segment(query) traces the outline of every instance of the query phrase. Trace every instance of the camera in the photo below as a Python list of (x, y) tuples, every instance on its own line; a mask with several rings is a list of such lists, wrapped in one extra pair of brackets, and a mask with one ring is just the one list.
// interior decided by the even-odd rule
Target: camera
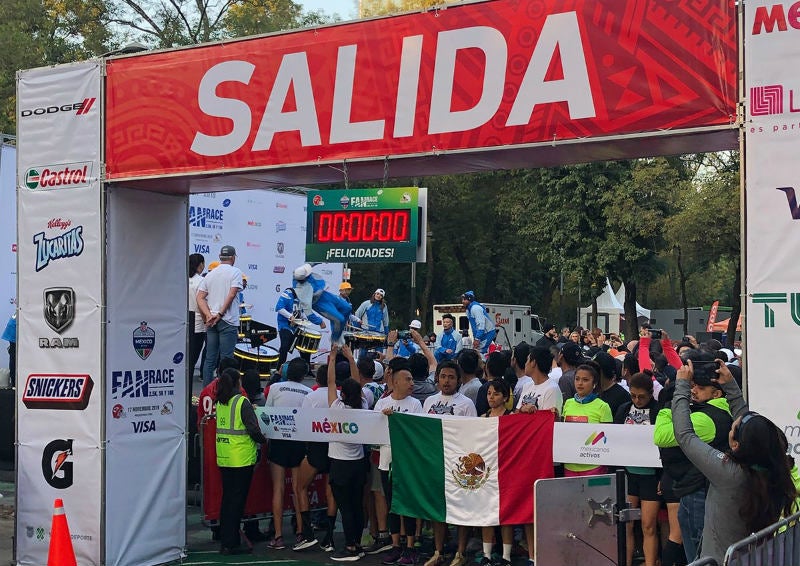
[(397, 332), (397, 336), (398, 340), (408, 340), (412, 338), (410, 330), (400, 330)]
[(651, 329), (653, 328), (649, 329), (650, 336), (652, 339), (659, 340), (662, 338), (662, 330), (660, 329)]

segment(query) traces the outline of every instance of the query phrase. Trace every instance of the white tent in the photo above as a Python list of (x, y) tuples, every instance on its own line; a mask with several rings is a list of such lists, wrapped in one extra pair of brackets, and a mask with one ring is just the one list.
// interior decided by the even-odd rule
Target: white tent
[[(598, 321), (597, 326), (601, 328), (604, 332), (619, 332), (620, 328), (620, 317), (624, 316), (624, 306), (625, 288), (623, 283), (615, 293), (608, 278), (606, 278), (606, 285), (602, 294), (597, 297)], [(584, 327), (591, 327), (592, 304), (587, 306), (579, 309), (579, 324)], [(637, 315), (640, 317), (650, 318), (650, 310), (643, 307), (637, 301), (636, 305)]]

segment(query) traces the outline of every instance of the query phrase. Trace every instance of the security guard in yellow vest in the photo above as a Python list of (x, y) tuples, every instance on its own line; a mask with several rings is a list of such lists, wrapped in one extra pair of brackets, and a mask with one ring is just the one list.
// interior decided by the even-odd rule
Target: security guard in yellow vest
[(240, 537), (240, 523), (244, 510), (257, 457), (257, 443), (266, 443), (266, 439), (260, 430), (254, 410), (248, 399), (240, 394), (240, 373), (237, 369), (227, 368), (220, 376), (217, 389), (216, 417), (217, 421), (216, 442), (216, 456), (222, 479), (222, 498), (220, 510), (220, 554), (241, 554), (251, 552), (250, 548), (242, 547)]

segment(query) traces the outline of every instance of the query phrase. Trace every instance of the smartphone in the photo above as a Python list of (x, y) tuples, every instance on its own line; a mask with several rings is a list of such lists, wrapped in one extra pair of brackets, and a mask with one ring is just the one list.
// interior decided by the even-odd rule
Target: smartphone
[(659, 340), (662, 338), (662, 330), (660, 329), (651, 329), (653, 328), (649, 329), (650, 336), (652, 339)]

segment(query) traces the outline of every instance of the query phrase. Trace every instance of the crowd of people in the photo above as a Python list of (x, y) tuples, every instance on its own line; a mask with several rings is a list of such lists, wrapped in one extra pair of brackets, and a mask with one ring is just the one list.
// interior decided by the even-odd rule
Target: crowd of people
[[(796, 510), (799, 476), (782, 431), (766, 418), (748, 410), (741, 393), (741, 373), (735, 353), (714, 340), (699, 345), (690, 335), (675, 344), (666, 333), (642, 325), (638, 339), (624, 343), (621, 337), (591, 330), (546, 327), (543, 338), (533, 345), (522, 342), (511, 349), (489, 352), (495, 328), (471, 291), (461, 296), (476, 338), (466, 345), (453, 328), (453, 318), (445, 316), (441, 335), (423, 337), (419, 320), (400, 332), (388, 329), (383, 292), (380, 288), (352, 314), (336, 302), (349, 303), (347, 294), (327, 298), (320, 314), (341, 326), (352, 316), (386, 333), (385, 347), (359, 353), (334, 338), (328, 362), (317, 369), (313, 388), (302, 383), (312, 369), (304, 358), (292, 359), (262, 393), (266, 407), (330, 407), (335, 409), (434, 414), (494, 418), (513, 413), (550, 412), (562, 422), (607, 423), (653, 427), (653, 441), (660, 451), (662, 468), (626, 468), (628, 504), (641, 508), (641, 523), (628, 525), (628, 565), (639, 550), (646, 566), (685, 564), (702, 555), (721, 560), (728, 545)], [(443, 566), (449, 529), (442, 523), (432, 522), (433, 553), (423, 561), (418, 552), (424, 521), (392, 514), (391, 447), (334, 442), (325, 444), (271, 440), (268, 452), (275, 490), (273, 513), (281, 516), (285, 473), (290, 471), (296, 514), (295, 542), (286, 544), (281, 521), (275, 521), (267, 546), (301, 551), (319, 544), (335, 561), (355, 561), (367, 554), (382, 554), (382, 564)], [(201, 413), (205, 395), (216, 399), (217, 419), (221, 410), (230, 415), (222, 434), (216, 435), (219, 467), (253, 467), (256, 444), (267, 441), (252, 425), (248, 404), (261, 390), (239, 395), (231, 361), (223, 354), (217, 379), (209, 382), (201, 395)], [(534, 558), (533, 525), (499, 525), (495, 528), (474, 529), (469, 525), (457, 525), (451, 566), (464, 566), (471, 532), (475, 533), (482, 554), (481, 565), (509, 565), (515, 548), (525, 547), (530, 565)], [(219, 522), (222, 553), (247, 552), (238, 539), (238, 526), (244, 506), (239, 490), (229, 495), (223, 478), (223, 511)], [(310, 517), (307, 489), (316, 473), (328, 473), (328, 508), (321, 541), (317, 540)], [(574, 477), (608, 473), (607, 466), (568, 462), (554, 467), (555, 476)], [(219, 311), (205, 311), (212, 286), (199, 283), (196, 302), (208, 328), (225, 320)], [(305, 317), (316, 311), (312, 291), (303, 299), (290, 315)], [(332, 535), (337, 513), (341, 513), (345, 544), (336, 549)], [(247, 446), (246, 457), (231, 458), (233, 437)], [(235, 292), (225, 295), (222, 307), (235, 308)], [(362, 532), (367, 525), (373, 541), (362, 548)], [(312, 275), (306, 270), (294, 278), (301, 284)], [(248, 474), (226, 475), (244, 481)], [(662, 508), (668, 519), (659, 523)]]

